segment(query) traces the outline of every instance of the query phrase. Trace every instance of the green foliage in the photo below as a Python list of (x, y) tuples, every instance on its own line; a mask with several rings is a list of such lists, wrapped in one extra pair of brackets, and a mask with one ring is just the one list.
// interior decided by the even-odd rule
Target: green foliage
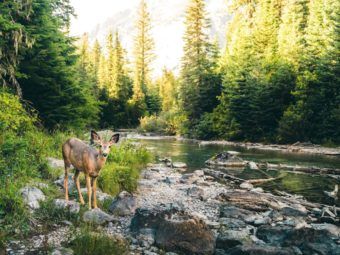
[(221, 91), (221, 77), (216, 72), (218, 53), (217, 46), (210, 43), (207, 33), (207, 28), (209, 27), (209, 23), (206, 17), (204, 0), (191, 0), (186, 13), (186, 22), (185, 20), (186, 30), (184, 36), (184, 55), (182, 59), (182, 65), (180, 83), (180, 101), (184, 111), (188, 117), (191, 125), (194, 126), (204, 112), (211, 112), (216, 106), (218, 102), (217, 97)]
[(0, 33), (1, 37), (0, 42), (0, 85), (15, 88), (18, 95), (21, 95), (21, 90), (16, 78), (16, 70), (22, 48), (30, 48), (33, 39), (26, 33), (24, 23), (30, 20), (30, 16), (32, 13), (32, 1), (30, 0), (19, 1), (13, 0), (0, 1)]
[(123, 142), (119, 147), (112, 147), (108, 160), (105, 166), (102, 170), (98, 181), (101, 189), (105, 192), (115, 195), (119, 193), (120, 191), (125, 190), (129, 192), (132, 192), (136, 190), (140, 172), (144, 166), (152, 160), (152, 156), (150, 152), (144, 147), (127, 142)]
[[(292, 100), (291, 91), (294, 87), (295, 77), (293, 72), (289, 65), (275, 61), (270, 62), (261, 64), (263, 65), (253, 63), (250, 68), (255, 69), (251, 72), (231, 72), (226, 76), (224, 84), (224, 96), (220, 98), (223, 103), (219, 108), (228, 107), (227, 118), (216, 119), (221, 122), (217, 124), (217, 133), (224, 133), (228, 139), (240, 139), (253, 141), (260, 140), (267, 140), (272, 141), (276, 139), (277, 130), (281, 116)], [(217, 114), (224, 109), (218, 109), (214, 112)]]
[(89, 228), (83, 228), (80, 232), (71, 243), (71, 247), (75, 254), (76, 255), (121, 255), (128, 254), (128, 246), (126, 242), (127, 241), (115, 239), (107, 234), (95, 232)]
[(196, 138), (204, 140), (208, 140), (219, 137), (218, 136), (218, 134), (216, 130), (215, 129), (215, 122), (214, 117), (212, 113), (205, 113), (201, 118), (197, 125), (194, 127), (193, 132), (193, 136)]
[(41, 202), (40, 203), (40, 208), (35, 211), (34, 213), (35, 219), (39, 220), (39, 221), (44, 223), (45, 227), (51, 227), (55, 224), (57, 224), (64, 220), (65, 220), (78, 224), (80, 220), (80, 214), (71, 212), (67, 209), (61, 208), (56, 207), (53, 201), (53, 199), (49, 199), (49, 200)]
[(23, 132), (33, 129), (33, 124), (36, 122), (36, 118), (34, 114), (30, 114), (25, 110), (23, 106), (20, 102), (18, 97), (12, 94), (7, 92), (3, 89), (0, 89), (0, 131), (2, 132), (6, 131)]
[[(89, 125), (95, 125), (98, 117), (98, 104), (96, 99), (95, 99), (91, 83), (83, 73), (79, 73), (76, 67), (78, 59), (73, 44), (73, 39), (69, 37), (62, 31), (67, 24), (64, 20), (68, 20), (69, 12), (72, 9), (67, 1), (60, 0), (52, 1), (44, 0), (34, 1), (32, 8), (32, 13), (30, 21), (25, 25), (27, 33), (35, 42), (30, 50), (24, 50), (19, 69), (22, 74), (19, 81), (23, 91), (23, 98), (29, 101), (38, 112), (40, 118), (46, 128), (53, 130), (57, 128), (66, 129), (72, 128), (77, 129), (82, 129)], [(58, 12), (54, 12), (57, 8)]]
[(151, 82), (151, 64), (154, 58), (154, 42), (151, 36), (151, 21), (150, 14), (148, 11), (147, 5), (145, 0), (142, 0), (138, 9), (138, 19), (136, 22), (137, 34), (134, 40), (134, 70), (133, 91), (133, 95), (131, 101), (131, 105), (134, 105), (136, 109), (135, 114), (137, 117), (137, 119), (144, 115), (148, 110), (151, 114), (155, 111), (154, 98), (150, 92)]
[(166, 135), (175, 135), (186, 134), (188, 131), (188, 123), (186, 115), (178, 110), (179, 109), (174, 108), (174, 109), (165, 112), (161, 112), (160, 115), (154, 115), (142, 117), (140, 121), (139, 131), (144, 132), (149, 132)]

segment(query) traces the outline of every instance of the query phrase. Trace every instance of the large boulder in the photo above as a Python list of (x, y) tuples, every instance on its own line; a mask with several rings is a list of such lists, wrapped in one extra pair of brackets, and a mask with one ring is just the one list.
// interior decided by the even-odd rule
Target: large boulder
[(228, 218), (232, 218), (239, 219), (248, 223), (252, 223), (256, 220), (257, 216), (257, 214), (251, 211), (233, 206), (227, 205), (222, 205), (220, 211), (220, 216), (223, 217)]
[(137, 205), (136, 198), (131, 194), (125, 191), (122, 191), (118, 196), (112, 203), (109, 208), (109, 210), (112, 214), (120, 216), (124, 216), (133, 214), (135, 212)]
[(101, 225), (106, 223), (114, 221), (115, 219), (114, 217), (104, 212), (100, 209), (98, 208), (96, 208), (85, 212), (83, 216), (83, 221), (97, 225)]
[(250, 238), (250, 231), (245, 228), (240, 230), (230, 229), (224, 228), (218, 236), (216, 242), (216, 248), (223, 249), (225, 250), (242, 244), (248, 244), (252, 243), (251, 239)]
[(300, 255), (301, 253), (298, 249), (289, 247), (284, 247), (286, 248), (280, 247), (271, 246), (255, 245), (240, 245), (228, 250), (225, 254), (232, 255), (284, 255)]
[(25, 204), (28, 205), (29, 208), (35, 210), (33, 209), (38, 209), (40, 206), (39, 202), (42, 201), (44, 201), (46, 198), (42, 191), (35, 187), (27, 186), (21, 189), (20, 188), (20, 192)]
[(184, 218), (180, 219), (173, 219), (165, 220), (161, 227), (156, 231), (156, 237), (155, 241), (158, 246), (168, 251), (172, 251), (179, 252), (190, 255), (191, 254), (200, 254), (204, 255), (209, 254), (213, 254), (215, 246), (215, 238), (213, 233), (203, 221), (196, 219)]
[(131, 231), (138, 235), (142, 229), (153, 229), (155, 234), (155, 244), (166, 251), (177, 252), (183, 254), (214, 254), (215, 238), (213, 233), (204, 222), (180, 210), (177, 206), (165, 205), (160, 205), (156, 208), (138, 208), (131, 222)]
[(316, 228), (318, 229), (307, 227), (299, 228), (295, 228), (287, 226), (273, 226), (263, 225), (258, 228), (257, 233), (257, 237), (262, 240), (272, 245), (279, 246), (290, 247), (295, 246), (299, 248), (304, 254), (327, 254), (331, 255), (339, 254), (340, 249), (340, 245), (335, 242), (334, 238), (334, 234), (328, 230), (324, 228)]

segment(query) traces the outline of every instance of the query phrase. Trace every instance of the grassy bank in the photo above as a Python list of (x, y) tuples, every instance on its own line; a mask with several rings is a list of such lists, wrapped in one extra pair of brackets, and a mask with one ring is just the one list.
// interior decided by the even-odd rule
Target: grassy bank
[[(61, 144), (70, 137), (77, 137), (84, 140), (84, 131), (70, 131), (64, 132), (58, 131), (49, 133), (37, 127), (37, 119), (35, 115), (25, 110), (19, 102), (18, 98), (5, 92), (0, 92), (0, 99), (0, 205), (0, 253), (4, 249), (6, 241), (13, 238), (22, 239), (36, 231), (35, 227), (38, 222), (48, 229), (52, 222), (57, 224), (64, 220), (72, 220), (76, 226), (81, 226), (80, 215), (76, 216), (59, 211), (50, 204), (54, 198), (64, 196), (52, 182), (62, 173), (62, 169), (53, 169), (48, 166), (46, 158), (51, 157), (61, 158)], [(151, 155), (145, 148), (126, 141), (116, 147), (112, 148), (108, 161), (99, 178), (99, 186), (105, 192), (115, 195), (124, 189), (132, 193), (136, 188), (140, 170), (153, 159)], [(28, 185), (37, 185), (37, 183), (48, 184), (42, 190), (47, 197), (47, 201), (42, 204), (40, 209), (34, 214), (30, 213), (21, 196), (20, 189)], [(81, 236), (76, 244), (93, 237), (96, 242), (102, 242), (101, 237), (91, 230), (92, 234)]]

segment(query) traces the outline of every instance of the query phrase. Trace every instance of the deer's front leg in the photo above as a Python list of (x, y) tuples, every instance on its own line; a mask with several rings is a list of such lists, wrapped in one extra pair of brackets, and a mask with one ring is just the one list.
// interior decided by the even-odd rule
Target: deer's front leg
[(89, 175), (90, 174), (85, 174), (86, 180), (87, 191), (88, 197), (88, 205), (90, 210), (92, 209), (91, 204), (92, 192), (91, 183), (91, 179)]
[(80, 188), (80, 184), (79, 177), (80, 171), (76, 169), (75, 175), (74, 176), (74, 180), (76, 184), (76, 186), (79, 196), (80, 203), (83, 205), (85, 204)]
[(96, 188), (97, 190), (97, 177), (96, 177), (92, 179), (93, 183), (93, 188), (92, 186), (93, 190), (93, 207), (95, 208), (99, 207), (97, 205)]

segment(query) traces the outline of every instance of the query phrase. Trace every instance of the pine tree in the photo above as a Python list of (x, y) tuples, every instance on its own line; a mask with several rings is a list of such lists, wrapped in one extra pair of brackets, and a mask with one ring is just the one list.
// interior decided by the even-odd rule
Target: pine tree
[(339, 76), (340, 68), (338, 55), (340, 50), (339, 41), (339, 28), (340, 16), (338, 11), (340, 7), (339, 1), (329, 0), (326, 1), (316, 0), (309, 3), (309, 13), (306, 31), (306, 46), (304, 49), (303, 61), (298, 75), (297, 86), (294, 94), (296, 102), (286, 111), (282, 120), (280, 132), (282, 139), (286, 141), (303, 140), (318, 142), (340, 142), (340, 85)]
[(175, 76), (172, 71), (168, 70), (164, 68), (163, 71), (162, 77), (160, 78), (158, 82), (159, 86), (159, 93), (162, 103), (162, 111), (165, 112), (169, 111), (178, 105), (178, 85)]
[(282, 22), (280, 25), (278, 37), (278, 50), (279, 54), (282, 59), (291, 63), (298, 69), (303, 61), (302, 57), (305, 46), (306, 48), (305, 36), (305, 32), (307, 24), (308, 14), (308, 1), (304, 0), (287, 0), (286, 4), (282, 7)]
[[(39, 0), (33, 6), (32, 14), (29, 23), (25, 24), (30, 37), (34, 38), (35, 42), (32, 49), (26, 50), (21, 61), (19, 70), (24, 74), (19, 81), (23, 90), (23, 98), (32, 103), (34, 108), (38, 111), (40, 118), (45, 126), (50, 129), (63, 128), (61, 129), (75, 128), (79, 129), (84, 128), (89, 125), (95, 125), (98, 118), (98, 104), (96, 100), (91, 82), (86, 79), (79, 74), (78, 63), (78, 57), (75, 52), (74, 41), (63, 32), (66, 25), (64, 20), (69, 20), (67, 16), (71, 7), (64, 1), (59, 1)], [(54, 12), (58, 8), (58, 13)]]
[(93, 66), (94, 74), (94, 75), (96, 78), (96, 83), (98, 87), (98, 75), (100, 63), (102, 55), (102, 51), (101, 46), (97, 39), (96, 39), (91, 52), (91, 62)]
[(148, 87), (150, 84), (150, 80), (151, 64), (154, 58), (153, 50), (154, 46), (153, 40), (151, 36), (151, 21), (149, 12), (147, 10), (147, 6), (145, 0), (141, 0), (139, 8), (137, 27), (138, 32), (135, 38), (134, 47), (134, 57), (135, 61), (133, 91), (132, 103), (136, 105), (140, 112), (141, 113), (146, 110), (145, 98), (148, 92)]
[(108, 76), (107, 61), (103, 53), (100, 57), (99, 62), (98, 70), (97, 75), (97, 79), (98, 87), (101, 89), (106, 89), (108, 86)]
[(180, 94), (181, 103), (190, 121), (193, 125), (197, 122), (204, 111), (214, 107), (206, 105), (207, 102), (203, 100), (203, 96), (210, 90), (215, 90), (215, 84), (220, 82), (217, 78), (217, 80), (212, 79), (211, 75), (213, 74), (213, 61), (210, 57), (214, 54), (211, 54), (212, 48), (207, 33), (209, 26), (209, 22), (206, 17), (205, 8), (205, 4), (203, 0), (191, 0), (187, 9), (185, 22), (186, 28), (184, 36), (184, 55), (182, 59), (181, 75)]
[(17, 93), (21, 98), (22, 94), (21, 88), (17, 80), (17, 67), (22, 50), (22, 49), (29, 48), (32, 46), (33, 41), (26, 31), (25, 26), (30, 19), (32, 12), (32, 1), (28, 0), (21, 1), (11, 0), (4, 1), (0, 1), (0, 85), (12, 88), (14, 88)]

